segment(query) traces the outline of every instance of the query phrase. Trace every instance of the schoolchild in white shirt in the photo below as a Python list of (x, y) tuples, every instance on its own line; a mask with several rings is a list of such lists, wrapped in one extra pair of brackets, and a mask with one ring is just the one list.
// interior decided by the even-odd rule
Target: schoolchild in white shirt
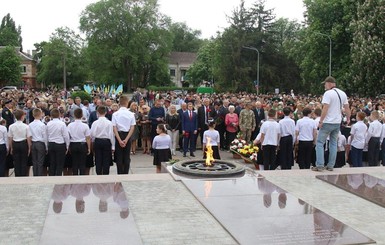
[(263, 123), (260, 130), (261, 134), (261, 146), (263, 149), (263, 160), (264, 170), (275, 170), (276, 156), (277, 146), (279, 145), (280, 133), (280, 126), (278, 122), (276, 122), (276, 112), (273, 108), (268, 111), (268, 120)]
[(362, 167), (363, 157), (363, 151), (365, 144), (365, 140), (367, 129), (367, 127), (363, 121), (367, 115), (363, 112), (358, 112), (356, 116), (357, 122), (352, 126), (351, 131), (351, 147), (350, 154), (351, 160), (353, 167)]
[(47, 132), (47, 126), (41, 121), (43, 114), (40, 108), (35, 108), (32, 112), (33, 118), (34, 116), (34, 121), (30, 122), (29, 126), (32, 138), (32, 148), (31, 155), (32, 153), (33, 175), (36, 176), (43, 176), (47, 174), (46, 171), (48, 170), (44, 166), (44, 162), (46, 155), (48, 151)]

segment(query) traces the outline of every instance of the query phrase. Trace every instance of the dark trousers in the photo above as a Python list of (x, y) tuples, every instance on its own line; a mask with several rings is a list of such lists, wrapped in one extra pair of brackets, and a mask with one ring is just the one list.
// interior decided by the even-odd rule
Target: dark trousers
[(183, 136), (181, 128), (179, 131), (179, 143), (178, 141), (179, 145), (179, 151), (181, 151), (182, 153), (183, 149)]
[(183, 139), (184, 147), (183, 146), (184, 154), (186, 154), (189, 150), (190, 152), (190, 154), (194, 152), (196, 147), (196, 136), (192, 130), (191, 132), (187, 132), (188, 134), (188, 136), (184, 135)]
[[(124, 148), (122, 148), (119, 144), (118, 140), (116, 140), (115, 149), (115, 160), (117, 167), (117, 173), (120, 174), (128, 174), (130, 166), (131, 158), (130, 160), (131, 141), (129, 140)], [(128, 132), (118, 132), (121, 139), (124, 140), (128, 134)]]
[(206, 130), (208, 130), (208, 126), (205, 124), (201, 129), (199, 132), (200, 136), (201, 143), (203, 146), (203, 135)]
[(15, 177), (22, 176), (27, 176), (27, 172), (28, 154), (28, 145), (26, 140), (18, 142), (13, 141), (13, 154)]
[(236, 134), (236, 132), (232, 132), (226, 131), (226, 137), (227, 147), (229, 148), (230, 145), (233, 140), (235, 140), (237, 132)]
[(380, 138), (378, 137), (371, 137), (368, 143), (368, 162), (369, 166), (378, 166), (379, 162), (380, 141)]
[(100, 139), (96, 138), (94, 144), (95, 161), (96, 171), (97, 175), (109, 175), (112, 151), (111, 148), (111, 143), (109, 139)]
[(4, 144), (0, 145), (0, 177), (5, 177), (5, 171), (8, 169), (6, 165), (7, 165), (6, 163), (7, 153), (6, 146), (7, 145)]
[(66, 155), (66, 144), (64, 143), (60, 144), (52, 142), (49, 142), (48, 149), (48, 153), (50, 162), (49, 167), (49, 175), (52, 176), (62, 176), (63, 169), (65, 161)]
[(86, 173), (86, 167), (87, 151), (88, 151), (86, 142), (71, 142), (69, 147), (70, 149), (72, 160), (72, 167), (73, 175), (85, 175)]
[(358, 149), (353, 146), (351, 146), (350, 156), (353, 167), (361, 167), (364, 165), (362, 164), (363, 158), (363, 149)]
[(44, 142), (32, 142), (32, 150), (31, 150), (33, 169), (33, 175), (36, 176), (43, 176), (44, 163), (46, 154), (46, 147)]
[(223, 149), (228, 149), (229, 145), (228, 143), (227, 145), (227, 139), (226, 141), (227, 136), (226, 131), (226, 127), (224, 123), (219, 124), (216, 128), (216, 129), (219, 133), (220, 137), (220, 148)]
[(300, 169), (309, 169), (312, 161), (313, 143), (313, 141), (299, 141), (298, 148), (298, 159), (297, 159), (299, 166)]
[(383, 140), (381, 147), (381, 151), (382, 165), (385, 166), (385, 140)]
[(274, 165), (275, 167), (276, 158), (276, 154), (277, 146), (271, 145), (264, 145), (263, 148), (263, 160), (264, 170), (274, 170), (273, 167)]
[(291, 169), (294, 160), (293, 155), (293, 137), (290, 135), (282, 137), (281, 136), (280, 143), (280, 148), (279, 146), (280, 151), (279, 158), (279, 162), (281, 166), (281, 169)]
[(340, 151), (336, 153), (338, 154), (337, 155), (335, 164), (335, 168), (340, 168), (344, 166), (346, 164), (345, 151)]

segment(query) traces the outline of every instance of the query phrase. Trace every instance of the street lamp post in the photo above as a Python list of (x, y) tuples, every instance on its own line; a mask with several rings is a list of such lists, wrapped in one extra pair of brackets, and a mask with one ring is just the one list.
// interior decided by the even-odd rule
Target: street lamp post
[(329, 40), (329, 76), (331, 76), (331, 70), (332, 54), (332, 41), (331, 36), (323, 33), (318, 32), (314, 32), (317, 34), (322, 36), (326, 36)]
[(251, 47), (243, 46), (244, 50), (245, 49), (253, 50), (257, 52), (257, 86), (258, 84), (257, 89), (257, 96), (259, 93), (259, 76), (260, 60), (260, 54), (258, 49), (254, 47)]

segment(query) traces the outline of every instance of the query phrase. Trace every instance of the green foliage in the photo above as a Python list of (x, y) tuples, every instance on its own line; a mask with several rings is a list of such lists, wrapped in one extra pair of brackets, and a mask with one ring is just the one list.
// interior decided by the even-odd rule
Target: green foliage
[(72, 92), (71, 95), (72, 98), (80, 97), (82, 101), (87, 100), (90, 102), (92, 101), (92, 99), (91, 95), (84, 91), (74, 91), (76, 92)]
[(14, 47), (9, 46), (2, 49), (0, 49), (0, 82), (4, 82), (8, 85), (17, 84), (20, 82), (21, 78), (21, 72), (20, 67), (21, 61)]
[(41, 58), (41, 62), (38, 66), (39, 70), (37, 80), (46, 84), (50, 84), (63, 85), (64, 73), (66, 74), (67, 88), (75, 85), (77, 81), (85, 81), (87, 77), (87, 71), (86, 73), (85, 63), (82, 52), (83, 40), (73, 31), (68, 28), (58, 28), (51, 36), (49, 42), (43, 42), (39, 44), (34, 44), (38, 51), (34, 58)]
[(90, 73), (91, 79), (95, 81), (119, 81), (124, 80), (128, 90), (138, 86), (147, 86), (149, 83), (162, 85), (164, 81), (170, 81), (167, 66), (168, 62), (167, 58), (172, 46), (172, 36), (169, 31), (170, 19), (160, 13), (158, 5), (156, 0), (139, 0), (135, 1), (125, 0), (108, 0), (101, 1), (88, 5), (82, 13), (80, 21), (80, 29), (86, 34), (88, 46), (85, 52)]
[(179, 52), (197, 52), (201, 46), (203, 42), (199, 37), (201, 35), (201, 31), (197, 30), (193, 30), (186, 25), (186, 23), (172, 23), (170, 27), (170, 31), (173, 37), (172, 47), (172, 51)]
[(325, 77), (329, 75), (329, 50), (330, 42), (328, 37), (330, 37), (332, 42), (332, 74), (339, 82), (338, 87), (347, 88), (349, 74), (350, 70), (349, 68), (351, 63), (350, 44), (352, 42), (353, 34), (350, 27), (350, 23), (356, 14), (357, 1), (342, 0), (332, 0), (328, 1), (320, 0), (303, 0), (307, 10), (307, 17), (306, 21), (307, 27), (305, 28), (301, 37), (301, 42), (298, 48), (297, 52), (303, 52), (303, 56), (301, 57), (300, 66), (302, 70), (302, 77), (304, 81), (312, 91), (320, 93), (324, 90), (319, 84)]
[(352, 23), (352, 27), (354, 31), (354, 36), (352, 46), (352, 67), (351, 67), (353, 83), (352, 84), (352, 89), (360, 94), (373, 96), (385, 92), (382, 85), (385, 83), (385, 48), (384, 44), (385, 36), (385, 0), (371, 0), (359, 5), (358, 9), (357, 18)]
[(0, 27), (0, 46), (9, 46), (20, 47), (22, 52), (22, 49), (21, 26), (16, 27), (16, 25), (14, 21), (11, 17), (9, 13), (7, 15), (3, 17)]
[[(170, 86), (165, 87), (163, 86), (160, 87), (158, 86), (151, 85), (145, 88), (148, 90), (157, 91), (167, 91), (180, 90), (182, 89), (180, 87)], [(189, 87), (187, 88), (182, 88), (185, 91), (192, 92), (196, 92), (197, 88), (198, 87)]]

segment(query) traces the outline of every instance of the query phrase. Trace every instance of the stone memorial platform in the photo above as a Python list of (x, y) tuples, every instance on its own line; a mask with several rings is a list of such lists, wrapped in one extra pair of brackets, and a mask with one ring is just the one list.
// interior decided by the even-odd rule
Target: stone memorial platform
[(134, 156), (132, 175), (89, 176), (35, 177), (16, 178), (12, 177), (0, 179), (0, 244), (156, 244), (294, 244), (385, 244), (385, 209), (381, 206), (319, 179), (335, 175), (364, 174), (378, 178), (377, 184), (385, 180), (385, 167), (365, 168), (348, 168), (336, 169), (332, 172), (313, 172), (309, 170), (273, 171), (263, 171), (257, 172), (250, 168), (242, 178), (210, 179), (191, 179), (185, 176), (177, 178), (173, 174), (165, 173), (157, 174), (149, 156)]

